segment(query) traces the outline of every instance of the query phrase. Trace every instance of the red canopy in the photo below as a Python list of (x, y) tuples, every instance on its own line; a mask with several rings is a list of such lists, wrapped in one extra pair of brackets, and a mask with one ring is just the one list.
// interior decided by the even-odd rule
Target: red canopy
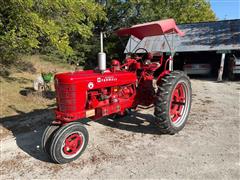
[(149, 36), (153, 36), (162, 35), (168, 33), (174, 32), (178, 34), (179, 36), (183, 36), (184, 34), (177, 26), (174, 20), (175, 19), (168, 19), (164, 20), (157, 21), (141, 24), (135, 25), (129, 28), (122, 28), (116, 31), (117, 35), (120, 36), (127, 36), (132, 35), (136, 37), (141, 40), (145, 37)]

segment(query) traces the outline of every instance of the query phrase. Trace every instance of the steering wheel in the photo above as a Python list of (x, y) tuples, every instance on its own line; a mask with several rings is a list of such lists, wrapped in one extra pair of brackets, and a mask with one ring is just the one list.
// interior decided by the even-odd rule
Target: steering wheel
[(139, 50), (143, 50), (147, 53), (149, 52), (144, 48), (139, 48), (135, 50), (134, 54), (136, 54)]
[[(144, 48), (139, 48), (135, 50), (134, 55), (136, 55), (139, 50), (141, 50), (145, 51), (146, 54), (148, 54), (148, 51)], [(143, 64), (143, 58), (145, 54), (141, 55), (143, 56), (138, 56), (138, 60), (140, 60), (140, 58)]]

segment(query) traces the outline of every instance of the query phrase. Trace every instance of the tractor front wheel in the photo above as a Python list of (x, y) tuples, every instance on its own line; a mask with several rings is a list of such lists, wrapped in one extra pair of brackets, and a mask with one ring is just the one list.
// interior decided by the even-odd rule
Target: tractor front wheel
[(60, 164), (67, 163), (75, 160), (83, 153), (87, 146), (89, 137), (87, 129), (80, 123), (78, 122), (73, 122), (59, 128), (54, 134), (52, 140), (50, 148), (50, 155), (53, 161)]
[(47, 127), (44, 132), (42, 136), (41, 145), (42, 149), (44, 152), (49, 154), (49, 150), (50, 148), (51, 142), (53, 135), (57, 130), (57, 129), (61, 126), (52, 124), (48, 126)]
[(156, 118), (156, 124), (160, 129), (161, 133), (168, 134), (174, 134), (178, 132), (183, 129), (187, 120), (190, 111), (192, 98), (192, 93), (191, 84), (189, 79), (187, 75), (180, 71), (173, 71), (162, 78), (160, 83), (158, 87), (157, 95), (155, 103), (155, 109), (154, 113)]

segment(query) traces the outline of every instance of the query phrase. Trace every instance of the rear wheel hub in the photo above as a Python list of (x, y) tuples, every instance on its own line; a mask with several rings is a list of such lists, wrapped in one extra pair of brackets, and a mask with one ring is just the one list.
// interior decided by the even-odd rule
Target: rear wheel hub
[(177, 121), (183, 114), (183, 110), (185, 106), (186, 94), (184, 89), (184, 85), (181, 83), (179, 83), (173, 91), (172, 98), (171, 97), (170, 112), (171, 120), (173, 123), (177, 122)]

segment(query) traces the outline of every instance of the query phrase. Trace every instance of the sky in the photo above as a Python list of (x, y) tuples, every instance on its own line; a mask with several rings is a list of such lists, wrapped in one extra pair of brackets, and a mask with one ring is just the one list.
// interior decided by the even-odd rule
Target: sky
[(240, 19), (240, 0), (210, 0), (210, 3), (212, 8), (216, 15), (219, 20), (230, 19)]

